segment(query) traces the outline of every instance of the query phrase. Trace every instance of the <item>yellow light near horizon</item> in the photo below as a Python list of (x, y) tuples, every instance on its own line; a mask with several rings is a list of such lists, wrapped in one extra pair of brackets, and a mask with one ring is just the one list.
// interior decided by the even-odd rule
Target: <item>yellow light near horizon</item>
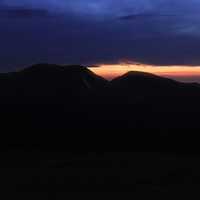
[(161, 76), (173, 78), (181, 80), (181, 78), (183, 79), (188, 77), (192, 78), (193, 77), (199, 77), (200, 79), (200, 66), (179, 66), (173, 65), (175, 66), (157, 66), (141, 64), (125, 64), (121, 63), (123, 64), (116, 64), (110, 65), (112, 64), (107, 64), (97, 65), (100, 67), (91, 67), (90, 70), (99, 75), (109, 80), (122, 75), (130, 71), (138, 71), (152, 73)]

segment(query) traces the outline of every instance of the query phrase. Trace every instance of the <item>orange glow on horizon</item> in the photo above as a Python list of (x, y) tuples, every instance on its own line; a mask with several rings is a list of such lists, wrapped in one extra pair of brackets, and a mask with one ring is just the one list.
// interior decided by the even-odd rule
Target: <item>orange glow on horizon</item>
[(200, 82), (200, 66), (157, 66), (141, 64), (125, 64), (121, 63), (123, 64), (107, 64), (97, 65), (100, 67), (90, 67), (89, 69), (98, 75), (99, 75), (109, 80), (110, 80), (117, 77), (122, 75), (130, 71), (138, 71), (152, 73), (161, 76), (175, 79), (181, 81), (196, 82)]

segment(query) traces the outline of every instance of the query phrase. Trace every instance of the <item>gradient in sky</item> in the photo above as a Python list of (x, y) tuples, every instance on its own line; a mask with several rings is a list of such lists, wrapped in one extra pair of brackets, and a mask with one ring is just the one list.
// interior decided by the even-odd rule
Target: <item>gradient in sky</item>
[(108, 80), (111, 80), (124, 74), (130, 71), (138, 71), (152, 73), (161, 76), (177, 80), (177, 81), (186, 82), (196, 82), (200, 83), (200, 67), (182, 66), (158, 66), (148, 65), (136, 63), (121, 63), (117, 64), (103, 64), (98, 67), (94, 67), (88, 68), (92, 71), (98, 75), (102, 76), (103, 77)]
[(35, 63), (42, 62), (65, 64), (96, 64), (103, 63), (108, 64), (121, 63), (123, 59), (133, 62), (145, 63), (149, 65), (168, 66), (174, 65), (194, 67), (200, 65), (200, 27), (199, 23), (200, 17), (200, 0), (123, 0), (62, 0), (0, 0), (0, 71), (9, 71)]

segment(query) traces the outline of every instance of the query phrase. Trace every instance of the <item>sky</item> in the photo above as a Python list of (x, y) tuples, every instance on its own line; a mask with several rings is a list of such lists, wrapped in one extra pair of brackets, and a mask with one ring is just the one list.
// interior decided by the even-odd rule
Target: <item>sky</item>
[(117, 64), (103, 64), (99, 67), (90, 67), (89, 69), (95, 73), (103, 77), (108, 80), (111, 80), (115, 78), (125, 74), (131, 71), (136, 71), (152, 73), (157, 75), (160, 76), (176, 80), (182, 82), (196, 83), (200, 83), (200, 67), (188, 66), (183, 65), (179, 66), (174, 65), (172, 66), (163, 66), (165, 65), (159, 66), (149, 65), (138, 63), (119, 63)]
[(200, 26), (199, 22), (200, 18), (200, 0), (104, 0), (22, 0), (18, 1), (14, 0), (0, 0), (0, 72), (15, 70), (36, 63), (44, 63), (98, 65), (115, 65), (126, 62), (130, 63), (134, 62), (154, 66), (186, 66), (193, 67), (200, 66)]

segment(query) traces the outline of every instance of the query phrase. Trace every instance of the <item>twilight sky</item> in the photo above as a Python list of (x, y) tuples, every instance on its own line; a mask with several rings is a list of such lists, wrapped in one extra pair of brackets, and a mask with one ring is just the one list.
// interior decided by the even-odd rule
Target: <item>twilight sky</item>
[(7, 71), (26, 66), (34, 63), (45, 62), (63, 64), (96, 64), (100, 63), (112, 64), (124, 61), (143, 63), (154, 65), (200, 65), (200, 0), (95, 0), (0, 0), (0, 71)]

